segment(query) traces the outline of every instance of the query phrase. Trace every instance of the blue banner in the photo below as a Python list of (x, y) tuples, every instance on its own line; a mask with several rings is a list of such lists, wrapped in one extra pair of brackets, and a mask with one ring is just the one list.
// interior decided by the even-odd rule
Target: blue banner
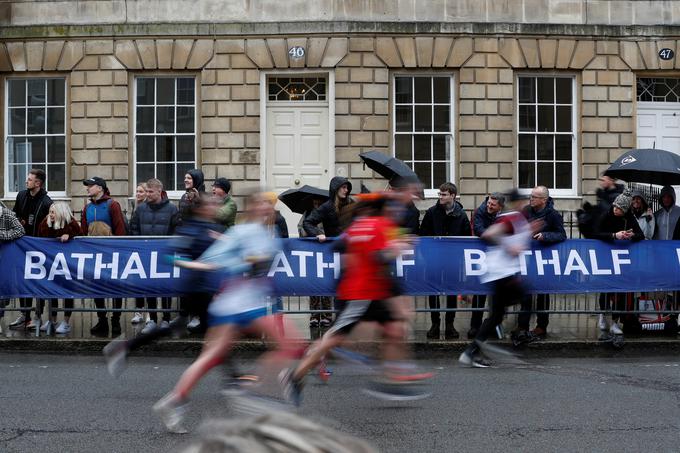
[[(79, 238), (64, 244), (57, 240), (26, 237), (16, 241), (0, 245), (0, 297), (44, 297), (63, 298), (173, 296), (196, 290), (216, 291), (219, 283), (219, 274), (208, 273), (204, 279), (172, 266), (168, 258), (171, 254), (171, 239)], [(521, 257), (522, 270), (531, 293), (548, 293), (624, 292), (680, 289), (680, 241), (645, 241), (634, 244), (625, 242), (607, 243), (590, 240), (569, 240), (560, 244), (545, 246), (537, 243)], [(485, 243), (475, 238), (421, 238), (412, 250), (405, 251), (393, 264), (393, 273), (405, 292), (412, 295), (445, 294), (478, 294), (490, 292), (490, 287), (480, 283), (479, 277), (485, 273)], [(340, 255), (332, 250), (332, 242), (320, 243), (313, 239), (289, 239), (283, 241), (283, 249), (275, 258), (268, 273), (279, 295), (332, 295), (341, 270)]]

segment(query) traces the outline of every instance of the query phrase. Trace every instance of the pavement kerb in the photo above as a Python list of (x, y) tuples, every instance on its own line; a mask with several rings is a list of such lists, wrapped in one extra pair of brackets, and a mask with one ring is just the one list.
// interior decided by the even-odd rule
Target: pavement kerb
[[(518, 354), (527, 358), (538, 357), (553, 357), (557, 358), (580, 357), (642, 356), (664, 355), (680, 352), (680, 341), (670, 337), (661, 338), (627, 339), (623, 350), (616, 350), (609, 344), (594, 340), (553, 340), (537, 342), (520, 349), (514, 349)], [(61, 339), (39, 338), (0, 339), (0, 353), (60, 354), (99, 355), (110, 339)], [(199, 353), (203, 343), (200, 339), (179, 339), (162, 341), (146, 346), (135, 352), (132, 356), (151, 356), (194, 357)], [(469, 341), (456, 340), (447, 341), (411, 342), (415, 358), (449, 357), (461, 352)], [(235, 344), (235, 353), (241, 356), (256, 355), (267, 349), (265, 342), (258, 340), (242, 340)], [(374, 342), (353, 343), (352, 348), (360, 350), (374, 350), (378, 344)], [(509, 342), (497, 342), (498, 345), (511, 348)]]

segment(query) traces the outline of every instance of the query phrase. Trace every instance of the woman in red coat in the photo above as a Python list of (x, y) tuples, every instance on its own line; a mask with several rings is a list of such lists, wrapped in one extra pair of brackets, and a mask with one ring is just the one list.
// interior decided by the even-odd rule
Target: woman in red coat
[[(80, 225), (73, 217), (72, 212), (68, 204), (64, 202), (56, 202), (51, 205), (48, 216), (42, 221), (38, 228), (38, 237), (55, 238), (62, 242), (66, 242), (72, 238), (81, 235), (81, 229)], [(70, 333), (71, 329), (70, 323), (71, 311), (64, 311), (64, 319), (56, 328), (56, 334), (65, 334)], [(40, 328), (41, 331), (47, 331), (50, 326), (56, 324), (56, 312), (53, 311), (50, 315), (48, 320)], [(64, 309), (73, 309), (73, 299), (64, 299)], [(38, 317), (43, 311), (44, 300), (40, 300), (39, 304)], [(52, 304), (57, 305), (56, 298)]]

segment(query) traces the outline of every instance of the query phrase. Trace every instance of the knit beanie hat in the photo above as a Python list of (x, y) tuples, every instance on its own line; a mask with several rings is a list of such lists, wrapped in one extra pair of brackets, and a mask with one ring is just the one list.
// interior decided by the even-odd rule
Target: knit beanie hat
[(630, 207), (632, 200), (631, 194), (627, 191), (617, 196), (612, 205), (621, 209), (624, 213), (628, 211)]
[(223, 177), (219, 177), (214, 181), (213, 186), (221, 188), (225, 193), (229, 193), (231, 189), (231, 185), (230, 181)]

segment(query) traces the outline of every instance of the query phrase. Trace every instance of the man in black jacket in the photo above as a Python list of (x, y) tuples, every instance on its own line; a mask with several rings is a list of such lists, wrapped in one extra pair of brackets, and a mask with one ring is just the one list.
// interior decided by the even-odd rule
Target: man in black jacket
[[(24, 228), (27, 236), (37, 236), (38, 227), (43, 220), (49, 213), (49, 209), (53, 202), (44, 187), (46, 179), (46, 173), (41, 169), (31, 169), (27, 175), (26, 184), (26, 189), (18, 192), (13, 210)], [(33, 322), (30, 322), (30, 309), (21, 313), (19, 317), (10, 324), (10, 328), (30, 328), (34, 327)], [(33, 301), (32, 298), (20, 298), (20, 303), (21, 307), (30, 307)]]
[[(549, 190), (544, 186), (538, 186), (532, 189), (529, 205), (525, 206), (523, 213), (530, 223), (536, 220), (543, 222), (540, 230), (534, 234), (533, 239), (545, 244), (557, 243), (566, 240), (566, 233), (564, 229), (562, 215), (554, 209), (553, 201), (549, 194)], [(522, 311), (519, 316), (517, 338), (523, 340), (533, 337), (540, 340), (546, 336), (549, 319), (549, 314), (540, 312), (549, 309), (550, 298), (548, 294), (538, 294), (536, 297), (537, 325), (530, 335), (528, 332), (531, 314), (532, 296), (526, 297), (522, 304)]]
[[(471, 236), (471, 231), (470, 223), (460, 203), (455, 201), (457, 194), (457, 187), (452, 183), (448, 182), (441, 185), (439, 189), (439, 199), (437, 203), (426, 211), (418, 233), (422, 236)], [(445, 339), (459, 339), (459, 334), (454, 327), (455, 312), (446, 312), (445, 319)], [(440, 339), (440, 312), (431, 312), (432, 325), (427, 334), (427, 338), (434, 339)], [(448, 309), (457, 308), (457, 295), (446, 295)], [(428, 302), (431, 309), (436, 309), (440, 307), (438, 295), (429, 296)]]

